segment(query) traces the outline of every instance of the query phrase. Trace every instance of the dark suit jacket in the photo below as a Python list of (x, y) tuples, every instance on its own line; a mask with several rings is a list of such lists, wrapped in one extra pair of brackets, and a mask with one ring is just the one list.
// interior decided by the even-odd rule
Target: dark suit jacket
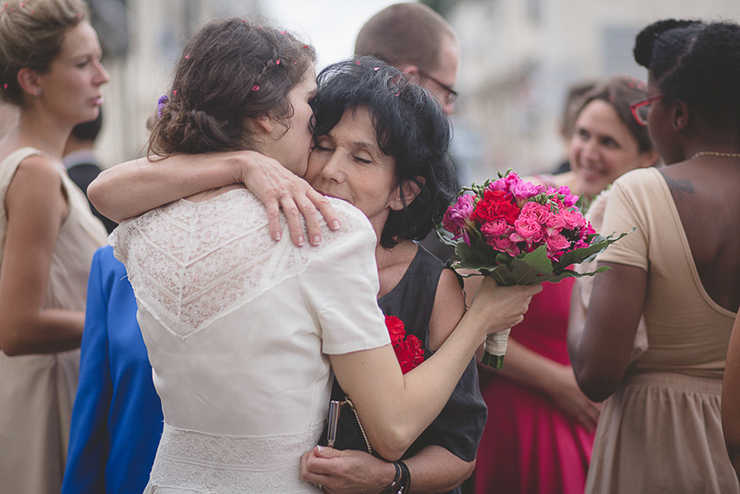
[[(89, 185), (98, 175), (101, 171), (99, 167), (94, 163), (79, 163), (71, 166), (67, 171), (69, 176), (72, 180), (83, 192), (87, 197), (87, 189)], [(111, 233), (118, 224), (104, 216), (96, 210), (92, 203), (89, 203), (93, 214), (102, 221), (108, 233)]]

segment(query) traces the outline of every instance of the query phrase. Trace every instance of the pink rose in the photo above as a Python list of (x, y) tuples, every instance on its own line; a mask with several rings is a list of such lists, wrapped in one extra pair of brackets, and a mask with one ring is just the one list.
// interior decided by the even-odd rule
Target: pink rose
[(516, 242), (525, 241), (530, 245), (533, 243), (541, 241), (544, 234), (543, 228), (541, 224), (535, 220), (530, 218), (520, 218), (515, 223), (515, 233), (510, 237)]
[(581, 211), (575, 210), (566, 209), (561, 211), (560, 216), (564, 222), (567, 229), (572, 230), (578, 228), (584, 227), (586, 224), (586, 220), (580, 212)]
[(527, 202), (522, 208), (519, 218), (526, 218), (531, 219), (537, 222), (541, 225), (545, 225), (547, 220), (551, 215), (550, 208), (542, 204), (535, 202)]
[(562, 216), (562, 209), (558, 213), (550, 213), (545, 222), (546, 232), (548, 236), (555, 236), (559, 234), (566, 225), (565, 219)]
[(548, 249), (548, 253), (552, 254), (569, 248), (571, 243), (563, 236), (558, 234), (553, 236), (548, 236), (545, 241)]
[(497, 251), (504, 252), (514, 257), (520, 254), (520, 250), (516, 243), (509, 238), (506, 237), (500, 238), (495, 237), (487, 239), (487, 243)]
[(507, 222), (504, 218), (498, 218), (493, 220), (483, 223), (480, 228), (485, 237), (490, 238), (510, 235), (515, 229), (510, 225)]

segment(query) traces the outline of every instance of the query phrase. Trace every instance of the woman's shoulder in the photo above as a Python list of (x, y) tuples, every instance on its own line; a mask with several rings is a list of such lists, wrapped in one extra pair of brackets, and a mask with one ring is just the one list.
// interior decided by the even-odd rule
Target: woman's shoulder
[(648, 167), (646, 168), (639, 168), (629, 171), (616, 179), (612, 186), (613, 189), (626, 188), (639, 190), (640, 189), (654, 187), (661, 182), (661, 173), (656, 167)]
[(328, 197), (329, 202), (333, 207), (340, 225), (338, 230), (331, 230), (326, 222), (322, 217), (321, 223), (322, 233), (322, 242), (332, 243), (347, 237), (363, 237), (372, 238), (374, 243), (377, 242), (375, 232), (366, 215), (360, 210), (346, 201), (340, 199)]

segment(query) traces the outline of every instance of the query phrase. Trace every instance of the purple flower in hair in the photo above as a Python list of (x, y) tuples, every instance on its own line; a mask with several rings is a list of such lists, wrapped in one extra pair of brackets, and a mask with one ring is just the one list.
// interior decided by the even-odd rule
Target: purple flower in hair
[(160, 118), (161, 120), (162, 114), (162, 110), (164, 106), (169, 100), (169, 99), (167, 95), (162, 95), (158, 100), (158, 105), (157, 112), (158, 118)]

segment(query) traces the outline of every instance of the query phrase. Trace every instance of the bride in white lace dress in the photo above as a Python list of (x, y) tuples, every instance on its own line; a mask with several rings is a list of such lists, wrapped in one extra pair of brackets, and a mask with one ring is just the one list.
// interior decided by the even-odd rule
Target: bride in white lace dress
[[(266, 208), (242, 186), (230, 186), (198, 194), (156, 209), (120, 225), (111, 238), (117, 255), (125, 264), (139, 304), (139, 320), (163, 407), (165, 427), (146, 492), (176, 493), (209, 492), (319, 492), (319, 488), (300, 479), (300, 456), (315, 445), (326, 420), (332, 367), (345, 392), (352, 397), (370, 442), (385, 458), (396, 459), (438, 414), (484, 335), (518, 322), (536, 288), (484, 286), (461, 323), (433, 358), (402, 376), (376, 298), (378, 289), (374, 229), (361, 212), (343, 201), (329, 199), (341, 226), (332, 230), (322, 223), (320, 244), (297, 247), (287, 239), (275, 241), (271, 236)], [(189, 42), (180, 60), (168, 100), (160, 106), (160, 118), (153, 130), (149, 150), (164, 157), (177, 153), (197, 154), (224, 150), (253, 149), (278, 160), (295, 174), (304, 174), (311, 142), (311, 98), (316, 91), (313, 50), (287, 33), (232, 18), (208, 24)]]

